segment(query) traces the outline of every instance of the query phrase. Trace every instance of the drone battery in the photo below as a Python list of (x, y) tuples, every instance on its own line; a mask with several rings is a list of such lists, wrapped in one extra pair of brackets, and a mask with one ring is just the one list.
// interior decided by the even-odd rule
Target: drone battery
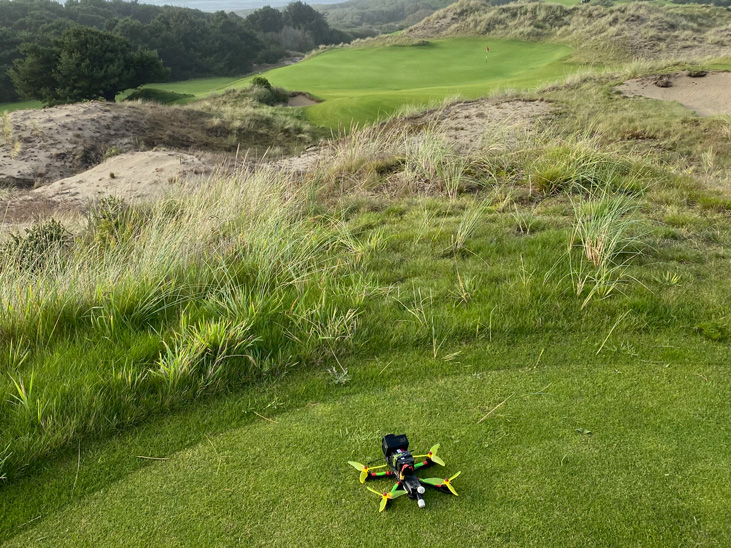
[(388, 457), (389, 456), (398, 450), (407, 451), (409, 444), (406, 434), (399, 435), (389, 434), (382, 438), (382, 445), (384, 456)]

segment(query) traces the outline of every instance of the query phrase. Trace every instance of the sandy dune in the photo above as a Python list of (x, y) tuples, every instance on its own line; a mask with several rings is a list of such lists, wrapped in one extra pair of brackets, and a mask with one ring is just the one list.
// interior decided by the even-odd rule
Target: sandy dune
[(162, 196), (171, 185), (183, 180), (203, 177), (211, 172), (211, 168), (192, 155), (169, 151), (150, 151), (123, 154), (109, 159), (103, 163), (83, 173), (51, 183), (29, 193), (34, 197), (42, 197), (69, 205), (82, 205), (93, 200), (113, 195), (131, 202), (141, 201)]
[(60, 214), (78, 212), (88, 203), (109, 196), (118, 196), (130, 202), (138, 202), (161, 197), (180, 183), (195, 184), (208, 178), (212, 171), (211, 167), (194, 156), (170, 151), (149, 151), (123, 154), (116, 156), (93, 168), (84, 172), (29, 191), (19, 191), (0, 205), (0, 231), (9, 230), (37, 219)]
[(146, 122), (146, 109), (138, 105), (121, 105), (92, 102), (44, 109), (16, 111), (4, 116), (0, 148), (0, 185), (24, 188), (29, 188), (66, 177), (99, 163), (107, 149), (113, 147), (125, 151), (134, 147), (136, 138), (143, 133)]
[(694, 111), (700, 116), (731, 114), (731, 72), (715, 72), (702, 77), (691, 77), (686, 74), (675, 74), (669, 76), (670, 87), (660, 87), (655, 83), (656, 77), (646, 77), (629, 80), (616, 88), (627, 96), (640, 96), (669, 101), (675, 101)]
[[(428, 111), (386, 123), (422, 127), (428, 124), (435, 124), (443, 133), (445, 140), (454, 146), (455, 150), (466, 152), (488, 144), (508, 144), (514, 142), (518, 134), (530, 128), (535, 121), (550, 114), (551, 108), (550, 103), (539, 101), (525, 101), (515, 100), (499, 102), (489, 99), (480, 99), (453, 103), (443, 108)], [(282, 170), (302, 173), (311, 170), (319, 163), (327, 160), (332, 151), (327, 145), (306, 150), (300, 156), (284, 158), (273, 163)]]
[(513, 142), (519, 133), (530, 128), (536, 120), (549, 115), (551, 110), (550, 103), (539, 101), (522, 101), (518, 100), (499, 102), (487, 99), (454, 103), (442, 109), (415, 116), (410, 121), (414, 123), (436, 121), (445, 133), (446, 139), (454, 145), (455, 149), (465, 152), (478, 148), (488, 143)]

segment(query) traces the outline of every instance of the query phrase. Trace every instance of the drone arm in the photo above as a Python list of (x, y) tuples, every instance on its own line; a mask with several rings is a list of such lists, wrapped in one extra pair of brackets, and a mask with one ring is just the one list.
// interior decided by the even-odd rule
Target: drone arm
[(389, 469), (388, 471), (374, 472), (370, 472), (367, 477), (367, 479), (374, 479), (379, 478), (392, 477), (396, 475), (391, 471)]

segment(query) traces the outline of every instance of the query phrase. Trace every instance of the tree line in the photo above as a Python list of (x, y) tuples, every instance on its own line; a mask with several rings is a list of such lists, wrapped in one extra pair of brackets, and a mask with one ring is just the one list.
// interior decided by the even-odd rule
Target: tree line
[(300, 1), (291, 3), (281, 11), (267, 6), (244, 17), (225, 12), (207, 13), (187, 8), (151, 5), (120, 0), (69, 0), (63, 5), (51, 0), (0, 0), (0, 103), (14, 101), (21, 97), (40, 99), (48, 105), (101, 97), (111, 100), (116, 92), (150, 81), (180, 80), (198, 77), (239, 75), (248, 72), (255, 63), (273, 63), (285, 57), (288, 51), (305, 52), (319, 45), (348, 42), (353, 38), (347, 33), (331, 28), (322, 14)]

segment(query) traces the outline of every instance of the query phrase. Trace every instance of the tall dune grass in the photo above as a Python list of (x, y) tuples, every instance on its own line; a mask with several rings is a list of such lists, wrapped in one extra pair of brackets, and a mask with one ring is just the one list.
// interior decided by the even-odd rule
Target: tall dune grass
[(184, 188), (167, 199), (145, 207), (129, 208), (107, 203), (105, 215), (90, 214), (88, 228), (57, 259), (44, 262), (42, 268), (25, 268), (6, 253), (0, 277), (0, 371), (0, 475), (12, 479), (40, 458), (50, 455), (84, 436), (100, 435), (142, 420), (150, 414), (245, 383), (269, 371), (298, 363), (314, 363), (347, 346), (355, 331), (358, 305), (368, 287), (363, 278), (351, 278), (353, 261), (339, 251), (347, 244), (347, 230), (329, 218), (312, 219), (303, 215), (303, 200), (292, 178), (264, 169), (216, 180), (195, 191)]

